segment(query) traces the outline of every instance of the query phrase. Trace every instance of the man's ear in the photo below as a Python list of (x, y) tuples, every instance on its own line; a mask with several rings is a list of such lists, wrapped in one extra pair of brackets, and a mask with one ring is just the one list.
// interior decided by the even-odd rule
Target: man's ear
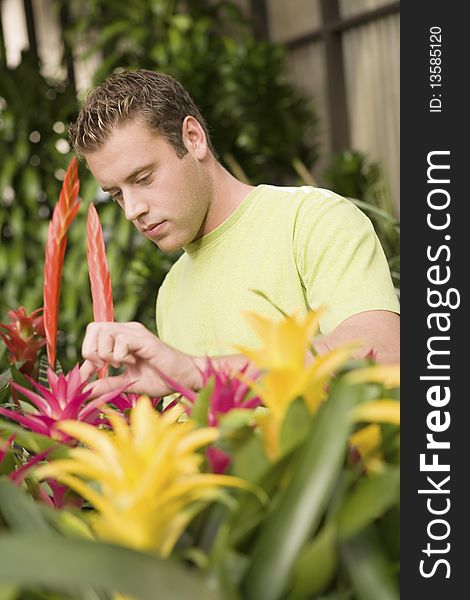
[(182, 139), (186, 148), (193, 156), (199, 160), (203, 160), (207, 156), (208, 152), (207, 139), (204, 131), (197, 119), (191, 116), (186, 116), (182, 125)]

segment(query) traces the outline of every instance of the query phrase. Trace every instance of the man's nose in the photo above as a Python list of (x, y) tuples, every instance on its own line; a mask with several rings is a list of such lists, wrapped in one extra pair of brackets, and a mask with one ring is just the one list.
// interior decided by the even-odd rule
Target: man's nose
[(148, 203), (140, 196), (138, 192), (131, 193), (123, 191), (124, 209), (125, 216), (127, 220), (132, 221), (137, 219), (141, 216), (147, 213), (149, 209)]

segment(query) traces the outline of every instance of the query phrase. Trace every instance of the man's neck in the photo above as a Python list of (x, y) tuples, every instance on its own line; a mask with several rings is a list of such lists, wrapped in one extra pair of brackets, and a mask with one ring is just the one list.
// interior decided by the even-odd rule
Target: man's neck
[(233, 212), (237, 209), (249, 193), (253, 190), (255, 186), (249, 185), (240, 181), (233, 176), (219, 163), (215, 161), (211, 167), (212, 191), (211, 200), (208, 212), (201, 231), (202, 235), (206, 235), (228, 219)]

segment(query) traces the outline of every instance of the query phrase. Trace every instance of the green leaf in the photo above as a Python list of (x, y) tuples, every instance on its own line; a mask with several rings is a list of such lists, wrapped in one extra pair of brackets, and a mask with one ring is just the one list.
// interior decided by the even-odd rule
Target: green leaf
[(306, 598), (310, 598), (326, 590), (332, 580), (337, 568), (338, 562), (338, 554), (336, 542), (336, 529), (329, 523), (319, 532), (315, 538), (304, 547), (298, 557), (293, 569), (293, 588), (288, 596), (288, 600), (301, 600)]
[(50, 528), (40, 509), (40, 505), (21, 489), (8, 480), (0, 480), (0, 511), (4, 520), (9, 526), (12, 529), (19, 532), (33, 532), (47, 534), (51, 532)]
[(374, 528), (370, 527), (354, 538), (341, 545), (341, 558), (354, 588), (356, 600), (399, 600), (398, 582), (392, 574), (392, 568), (379, 541)]
[(253, 415), (252, 410), (242, 409), (233, 409), (228, 412), (219, 416), (219, 429), (223, 435), (232, 433), (245, 427), (253, 422)]
[(39, 453), (51, 447), (59, 444), (58, 441), (36, 433), (31, 432), (16, 424), (6, 421), (3, 416), (0, 419), (0, 433), (6, 434), (8, 436), (12, 434), (16, 434), (15, 443), (21, 446), (30, 452)]
[(11, 377), (15, 383), (16, 383), (27, 389), (31, 390), (32, 386), (28, 379), (21, 373), (17, 367), (17, 366), (12, 364), (10, 367)]
[[(16, 466), (15, 454), (10, 448), (3, 457), (3, 460), (0, 460), (0, 475), (7, 475), (11, 473), (15, 470)], [(0, 447), (7, 441), (0, 437)]]
[[(266, 506), (262, 505), (254, 494), (246, 494), (239, 500), (239, 506), (230, 520), (229, 543), (232, 546), (239, 546), (246, 542), (249, 537), (262, 520), (266, 519)], [(273, 497), (277, 489), (285, 477), (286, 472), (290, 469), (292, 458), (292, 454), (288, 454), (272, 465), (268, 469), (256, 483), (260, 488), (264, 490), (269, 497)]]
[(163, 560), (151, 555), (109, 544), (84, 540), (69, 540), (64, 538), (41, 535), (3, 535), (0, 539), (0, 583), (27, 586), (47, 586), (54, 589), (82, 589), (87, 586), (110, 592), (115, 590), (142, 600), (173, 600), (177, 598), (191, 598), (191, 600), (222, 600), (223, 596), (213, 581), (209, 584), (201, 575), (190, 571), (181, 564), (173, 560)]
[(263, 444), (259, 436), (254, 431), (249, 430), (244, 440), (238, 444), (234, 446), (234, 450), (230, 453), (232, 457), (231, 470), (232, 474), (252, 482), (256, 482), (266, 471), (269, 467), (269, 462), (265, 454)]
[(302, 398), (297, 398), (290, 406), (288, 410), (281, 429), (280, 441), (281, 455), (283, 455), (299, 445), (304, 439), (310, 426), (312, 418)]
[(199, 425), (203, 426), (207, 426), (208, 412), (209, 402), (213, 389), (214, 385), (214, 381), (211, 379), (207, 385), (199, 392), (194, 403), (191, 413), (191, 418), (195, 420)]
[(282, 315), (287, 318), (289, 315), (282, 309), (269, 298), (263, 291), (256, 289), (250, 289), (250, 291), (254, 292), (254, 293), (267, 301)]
[(0, 374), (0, 390), (4, 391), (3, 390), (4, 388), (8, 388), (9, 384), (9, 382), (12, 378), (11, 371), (12, 370), (8, 369), (7, 370)]
[(0, 585), (0, 600), (15, 600), (19, 594), (19, 590), (17, 586), (13, 585)]
[(0, 404), (3, 404), (5, 399), (9, 397), (10, 395), (10, 389), (8, 385), (7, 386), (3, 388), (0, 392)]
[(308, 538), (316, 530), (330, 499), (344, 463), (348, 438), (351, 427), (349, 412), (362, 398), (364, 386), (348, 386), (340, 379), (332, 388), (328, 399), (321, 408), (313, 422), (304, 446), (298, 449), (298, 461), (291, 480), (276, 508), (267, 520), (256, 541), (252, 554), (252, 562), (245, 581), (246, 596), (249, 600), (263, 598), (276, 600), (282, 596), (289, 579), (293, 565), (301, 548)]
[(211, 555), (211, 562), (210, 569), (218, 572), (219, 576), (219, 580), (224, 591), (230, 590), (232, 596), (241, 597), (240, 592), (240, 583), (249, 565), (249, 560), (246, 555), (230, 547), (228, 543), (228, 532), (229, 528), (224, 523), (219, 529)]
[(389, 467), (382, 472), (367, 478), (363, 478), (344, 500), (337, 516), (338, 532), (339, 537), (344, 540), (355, 535), (399, 501), (399, 490), (400, 476), (398, 467)]

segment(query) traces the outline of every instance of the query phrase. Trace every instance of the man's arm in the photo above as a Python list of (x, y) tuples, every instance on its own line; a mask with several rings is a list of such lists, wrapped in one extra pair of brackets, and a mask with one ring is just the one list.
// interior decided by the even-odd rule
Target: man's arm
[(318, 338), (314, 342), (315, 349), (322, 354), (349, 341), (358, 341), (360, 345), (354, 356), (358, 358), (364, 358), (371, 352), (378, 363), (398, 363), (400, 359), (400, 318), (398, 314), (388, 311), (379, 310), (377, 311), (366, 311), (352, 316), (344, 320), (331, 334)]
[[(364, 358), (371, 354), (378, 363), (398, 363), (400, 359), (400, 318), (398, 314), (388, 311), (366, 311), (350, 317), (341, 323), (331, 334), (315, 338), (312, 343), (315, 350), (320, 356), (348, 342), (358, 342), (358, 348), (352, 355), (357, 358)], [(247, 365), (248, 359), (239, 354), (219, 357), (211, 357), (212, 364), (217, 367), (239, 370)], [(205, 358), (197, 357), (194, 362), (199, 368), (204, 369)], [(255, 368), (249, 365), (247, 373), (256, 372)], [(313, 360), (313, 355), (306, 359)]]
[[(92, 372), (108, 363), (116, 367), (123, 367), (124, 371), (121, 375), (101, 380), (93, 384), (92, 397), (113, 390), (126, 387), (127, 391), (138, 393), (145, 393), (155, 396), (165, 396), (175, 391), (165, 376), (177, 382), (184, 387), (198, 390), (202, 384), (201, 371), (205, 369), (206, 358), (190, 356), (167, 345), (142, 325), (138, 323), (92, 323), (88, 326), (81, 353), (86, 360), (81, 369), (83, 378), (88, 378)], [(359, 345), (356, 356), (362, 359), (372, 351), (377, 362), (390, 363), (399, 362), (399, 315), (388, 311), (368, 311), (351, 316), (345, 320), (330, 334), (313, 340), (313, 345), (318, 354), (323, 354), (347, 342), (358, 341)], [(248, 364), (248, 360), (240, 355), (210, 357), (215, 367), (239, 370)], [(254, 367), (248, 365), (248, 374), (257, 371)]]

